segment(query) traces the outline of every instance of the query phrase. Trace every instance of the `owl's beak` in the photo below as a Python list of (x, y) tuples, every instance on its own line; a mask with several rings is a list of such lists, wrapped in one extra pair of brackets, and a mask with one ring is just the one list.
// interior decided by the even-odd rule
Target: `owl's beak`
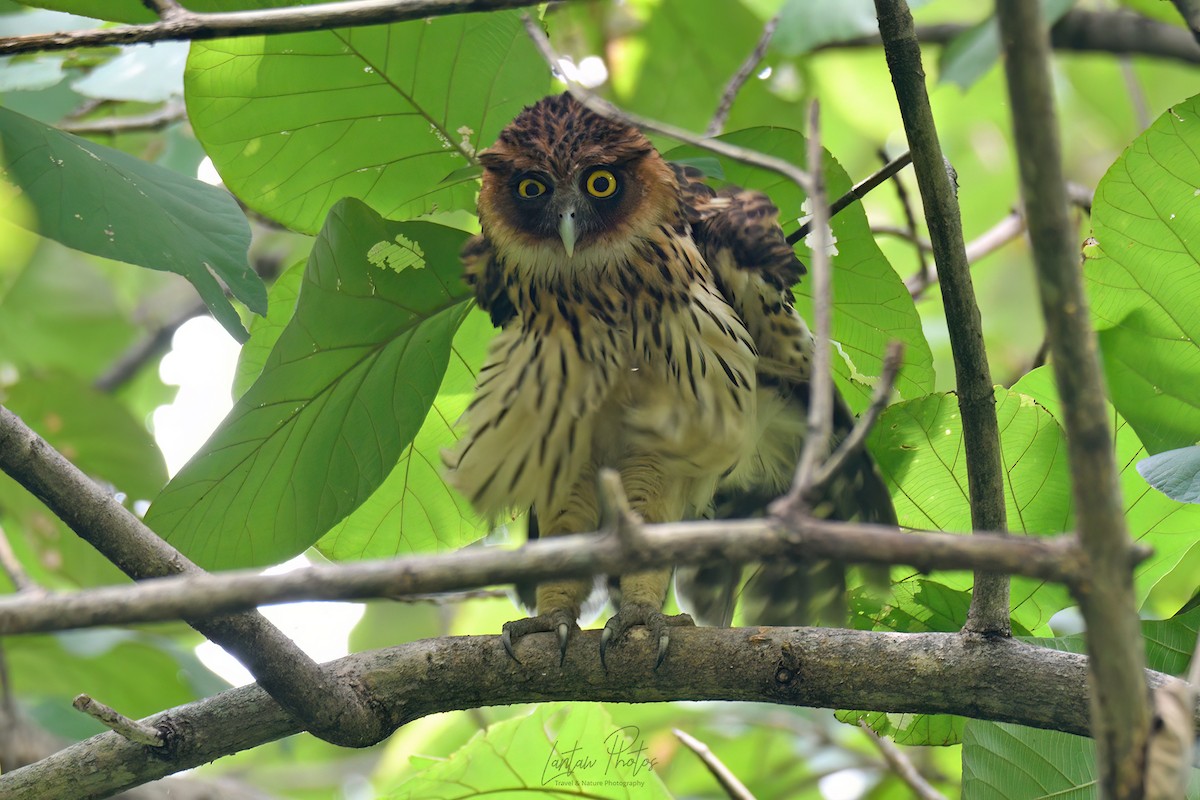
[(568, 257), (572, 257), (576, 241), (575, 211), (571, 209), (567, 209), (559, 213), (560, 219), (559, 232), (561, 240)]

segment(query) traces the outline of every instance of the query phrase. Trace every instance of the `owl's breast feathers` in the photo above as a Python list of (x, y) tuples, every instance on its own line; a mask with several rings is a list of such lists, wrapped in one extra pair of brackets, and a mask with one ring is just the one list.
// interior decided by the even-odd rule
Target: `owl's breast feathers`
[(689, 484), (682, 492), (689, 497), (688, 514), (709, 503), (718, 477), (730, 471), (751, 447), (754, 429), (757, 354), (751, 334), (722, 294), (719, 282), (691, 236), (692, 227), (679, 204), (674, 214), (646, 222), (619, 246), (592, 247), (565, 264), (554, 262), (555, 255), (517, 246), (501, 252), (485, 233), (471, 239), (462, 251), (468, 279), (480, 304), (501, 328), (479, 375), (476, 395), (465, 415), (467, 434), (447, 457), (450, 479), (482, 512), (495, 515), (532, 505), (545, 510), (559, 506), (586, 466), (616, 466), (639, 454), (650, 454)]

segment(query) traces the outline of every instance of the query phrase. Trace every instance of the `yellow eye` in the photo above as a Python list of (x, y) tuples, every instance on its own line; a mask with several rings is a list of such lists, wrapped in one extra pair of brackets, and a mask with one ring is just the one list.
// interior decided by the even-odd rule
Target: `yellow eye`
[(546, 193), (546, 185), (535, 179), (527, 178), (520, 181), (517, 188), (518, 194), (524, 198), (534, 198)]
[(586, 181), (586, 188), (589, 194), (598, 198), (607, 198), (612, 196), (616, 192), (617, 186), (616, 178), (611, 171), (599, 169), (592, 172), (588, 177)]

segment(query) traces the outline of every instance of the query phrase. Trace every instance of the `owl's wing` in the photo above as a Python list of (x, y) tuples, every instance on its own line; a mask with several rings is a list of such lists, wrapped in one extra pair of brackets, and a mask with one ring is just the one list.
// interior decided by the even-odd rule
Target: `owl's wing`
[(507, 293), (502, 270), (496, 259), (491, 243), (483, 234), (478, 234), (466, 240), (459, 254), (464, 266), (464, 280), (473, 291), (477, 304), (490, 315), (493, 323), (497, 328), (503, 328), (517, 313)]
[[(752, 516), (788, 490), (806, 434), (813, 341), (806, 324), (795, 309), (791, 288), (805, 272), (778, 224), (778, 210), (764, 193), (728, 187), (716, 192), (703, 183), (698, 169), (675, 166), (683, 199), (691, 210), (693, 234), (701, 252), (716, 275), (725, 298), (745, 322), (759, 352), (757, 448), (720, 485), (713, 513), (723, 518)], [(813, 561), (789, 564), (759, 566), (740, 592), (745, 617), (750, 624), (797, 625), (816, 619), (836, 620), (844, 617), (844, 571), (841, 564)], [(868, 452), (862, 451), (834, 478), (824, 496), (814, 501), (814, 513), (825, 518), (896, 524), (896, 518), (889, 491)], [(711, 624), (729, 624), (741, 570), (722, 563), (681, 571), (676, 579), (679, 592), (702, 620)], [(834, 405), (834, 446), (850, 432), (855, 416), (835, 388)]]

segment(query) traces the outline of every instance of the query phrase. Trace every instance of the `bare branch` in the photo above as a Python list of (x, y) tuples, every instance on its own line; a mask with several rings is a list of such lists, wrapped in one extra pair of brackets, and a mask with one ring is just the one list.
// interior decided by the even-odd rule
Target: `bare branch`
[(107, 705), (95, 700), (86, 694), (80, 694), (72, 702), (73, 707), (95, 719), (133, 743), (154, 747), (162, 747), (165, 743), (161, 731), (151, 726), (126, 717)]
[(172, 124), (187, 119), (186, 108), (182, 102), (171, 102), (145, 114), (74, 121), (60, 123), (57, 127), (61, 130), (79, 135), (94, 134), (106, 134), (113, 135), (121, 133), (152, 131), (160, 130)]
[[(906, 166), (911, 163), (911, 154), (908, 150), (887, 163), (880, 169), (858, 183), (829, 206), (831, 219), (854, 202), (862, 199), (873, 190), (893, 176)], [(787, 237), (787, 243), (794, 245), (808, 235), (813, 229), (813, 222), (811, 219)]]
[(854, 427), (834, 452), (816, 471), (809, 491), (819, 493), (864, 446), (865, 442), (879, 415), (888, 403), (902, 361), (904, 346), (902, 342), (894, 341), (889, 344), (884, 359), (880, 377), (874, 391), (871, 403), (855, 423)]
[[(752, 701), (798, 706), (863, 709), (902, 713), (969, 713), (975, 717), (1088, 735), (1087, 657), (1016, 642), (951, 633), (896, 633), (814, 628), (755, 628), (740, 629), (680, 628), (671, 633), (679, 646), (657, 672), (652, 672), (654, 643), (642, 629), (635, 629), (605, 673), (598, 660), (600, 631), (583, 631), (570, 641), (566, 669), (558, 669), (560, 655), (554, 635), (533, 634), (519, 642), (524, 668), (505, 655), (498, 636), (445, 637), (345, 657), (324, 666), (331, 683), (371, 686), (372, 701), (390, 712), (393, 727), (444, 710), (540, 701), (660, 702), (669, 700)], [(246, 686), (154, 715), (142, 722), (167, 731), (165, 752), (148, 759), (145, 748), (109, 731), (72, 746), (36, 764), (0, 776), (0, 794), (8, 800), (30, 800), (48, 797), (96, 798), (298, 732), (299, 723), (257, 686)], [(1155, 687), (1176, 679), (1149, 671), (1145, 678)], [(864, 665), (849, 671), (846, 664)]]
[[(5, 408), (0, 407), (0, 468), (43, 502), (64, 522), (132, 578), (139, 579), (177, 574), (201, 576), (206, 573), (151, 531), (141, 521)], [(326, 674), (291, 640), (255, 611), (215, 618), (209, 609), (194, 609), (187, 619), (198, 631), (233, 654), (315, 734), (336, 743), (361, 746), (379, 741), (388, 733), (382, 714), (366, 703), (354, 687), (330, 682)]]
[[(1003, 530), (1007, 528), (1003, 478), (994, 391), (984, 344), (980, 314), (975, 298), (963, 239), (960, 212), (936, 130), (911, 14), (904, 0), (874, 0), (884, 49), (912, 154), (915, 171), (941, 283), (947, 323), (956, 372), (957, 393), (966, 450), (972, 525), (977, 530)], [(979, 573), (976, 577), (966, 629), (974, 632), (1008, 635), (1010, 629), (1008, 577)]]
[[(1200, 47), (1188, 32), (1175, 26), (1126, 11), (1097, 11), (1075, 8), (1063, 15), (1051, 30), (1051, 44), (1058, 50), (1079, 52), (1099, 52), (1170, 59), (1192, 64), (1200, 63)], [(917, 27), (917, 37), (923, 46), (948, 44), (973, 27), (965, 24), (939, 24)], [(878, 47), (881, 42), (879, 35), (875, 34), (823, 45), (819, 49)]]
[(920, 773), (903, 752), (890, 740), (877, 734), (865, 720), (859, 720), (859, 726), (878, 749), (889, 766), (912, 791), (919, 800), (946, 800), (945, 796), (934, 788)]
[[(343, 600), (432, 594), (509, 583), (629, 572), (630, 552), (618, 537), (602, 533), (552, 537), (531, 542), (516, 550), (473, 548), (445, 554), (307, 567), (282, 574), (265, 575), (254, 569), (143, 580), (133, 586), (105, 587), (42, 597), (9, 596), (0, 598), (0, 635), (196, 617), (300, 600)], [(1087, 579), (1085, 560), (1074, 536), (1042, 537), (971, 536), (934, 532), (903, 532), (880, 525), (819, 520), (796, 516), (784, 520), (696, 521), (643, 526), (636, 552), (638, 568), (725, 561), (736, 563), (804, 557), (868, 564), (908, 564), (923, 572), (944, 569), (983, 569), (1073, 584)], [(1149, 549), (1134, 547), (1128, 559), (1131, 565), (1149, 556)]]
[(736, 96), (762, 60), (778, 25), (780, 17), (778, 13), (766, 23), (759, 40), (754, 49), (726, 85), (717, 108), (705, 132), (705, 136), (710, 138), (719, 135), (723, 129)]
[(558, 73), (559, 56), (537, 22), (525, 14), (523, 19), (528, 33), (549, 66), (568, 85), (568, 91), (583, 105), (598, 115), (661, 134), (683, 143), (690, 144), (739, 162), (769, 170), (797, 183), (807, 193), (811, 179), (807, 173), (788, 161), (693, 133), (686, 130), (624, 111), (596, 95), (585, 87)]
[(673, 732), (683, 745), (697, 755), (721, 787), (732, 800), (755, 800), (754, 796), (749, 790), (736, 776), (712, 751), (704, 742), (675, 727)]
[(1172, 0), (1173, 4), (1188, 27), (1196, 41), (1200, 43), (1200, 0)]
[(819, 103), (814, 100), (809, 108), (807, 131), (807, 164), (812, 180), (808, 195), (811, 212), (810, 273), (813, 297), (814, 346), (810, 379), (810, 397), (807, 421), (807, 429), (792, 486), (787, 496), (773, 505), (773, 513), (786, 515), (790, 508), (807, 506), (808, 495), (819, 464), (828, 458), (833, 426), (833, 385), (831, 354), (832, 278), (829, 223), (831, 212), (827, 203), (819, 125)]
[(197, 41), (251, 35), (296, 32), (339, 27), (358, 27), (472, 12), (526, 7), (537, 4), (541, 0), (348, 0), (303, 6), (220, 13), (202, 13), (171, 9), (156, 23), (0, 38), (0, 55), (171, 40)]
[(1141, 799), (1150, 706), (1143, 670), (1145, 663), (1131, 571), (1124, 555), (1130, 543), (1119, 485), (1096, 338), (1090, 326), (1077, 243), (1064, 180), (1048, 43), (1042, 31), (1037, 0), (1011, 0), (997, 4), (1021, 184), (1054, 369), (1062, 402), (1078, 529), (1092, 566), (1091, 579), (1074, 590), (1087, 626), (1088, 651), (1092, 654), (1093, 723), (1102, 797)]
[(17, 593), (33, 592), (38, 594), (43, 593), (44, 589), (31, 579), (13, 550), (4, 528), (0, 525), (0, 567), (12, 583)]

